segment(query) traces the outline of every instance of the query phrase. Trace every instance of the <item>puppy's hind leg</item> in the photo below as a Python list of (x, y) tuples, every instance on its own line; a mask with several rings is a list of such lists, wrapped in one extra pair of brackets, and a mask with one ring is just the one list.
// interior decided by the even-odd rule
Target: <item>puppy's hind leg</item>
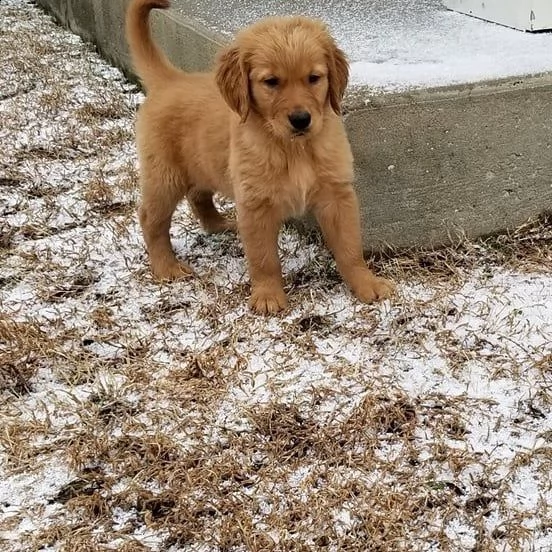
[(204, 229), (209, 233), (214, 233), (223, 232), (227, 230), (235, 230), (236, 226), (235, 222), (227, 219), (219, 213), (213, 202), (213, 193), (209, 191), (193, 188), (188, 192), (187, 197), (192, 210)]
[(143, 167), (141, 179), (142, 193), (142, 200), (139, 212), (139, 217), (154, 277), (159, 280), (173, 280), (188, 276), (194, 272), (188, 265), (177, 260), (170, 241), (170, 227), (173, 214), (179, 202), (185, 196), (185, 187), (178, 176), (172, 171)]

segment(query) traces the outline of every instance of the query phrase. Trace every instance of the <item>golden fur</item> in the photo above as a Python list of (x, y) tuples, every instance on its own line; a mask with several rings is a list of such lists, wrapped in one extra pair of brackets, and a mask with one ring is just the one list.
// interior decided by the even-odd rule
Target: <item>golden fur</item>
[(374, 276), (363, 259), (357, 198), (352, 186), (353, 174), (351, 151), (340, 116), (340, 104), (348, 79), (348, 63), (322, 23), (302, 17), (270, 18), (259, 22), (240, 32), (232, 43), (219, 54), (215, 73), (187, 74), (174, 67), (152, 41), (148, 21), (150, 9), (169, 7), (169, 0), (132, 0), (127, 13), (127, 36), (136, 70), (147, 90), (147, 99), (140, 109), (137, 122), (137, 143), (141, 168), (142, 197), (140, 219), (153, 273), (157, 279), (174, 279), (191, 273), (191, 268), (176, 259), (169, 238), (171, 218), (179, 201), (186, 198), (206, 231), (215, 232), (231, 228), (235, 225), (221, 216), (213, 205), (213, 193), (218, 192), (236, 201), (238, 231), (245, 250), (251, 281), (251, 307), (259, 313), (276, 312), (287, 307), (276, 240), (282, 223), (289, 218), (310, 211), (314, 213), (343, 278), (360, 301), (369, 302), (388, 297), (394, 289), (388, 281)]

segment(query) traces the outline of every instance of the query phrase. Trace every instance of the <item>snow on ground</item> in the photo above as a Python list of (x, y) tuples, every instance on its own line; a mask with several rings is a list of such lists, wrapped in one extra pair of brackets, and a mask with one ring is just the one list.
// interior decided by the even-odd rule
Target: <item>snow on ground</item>
[(248, 290), (242, 249), (235, 235), (205, 236), (183, 206), (173, 228), (176, 250), (197, 269), (200, 278), (163, 286), (152, 282), (135, 214), (137, 166), (133, 141), (133, 119), (142, 95), (87, 47), (24, 0), (2, 0), (0, 7), (0, 505), (0, 549), (12, 552), (24, 550), (219, 551), (225, 550), (544, 551), (552, 548), (552, 291), (551, 219), (536, 221), (512, 236), (436, 252), (414, 252), (378, 262), (378, 270), (399, 283), (395, 300), (371, 307), (358, 304), (343, 286), (323, 245), (288, 228), (282, 233), (281, 246), (291, 304), (290, 311), (276, 318), (257, 317), (245, 308)]
[(552, 33), (525, 33), (446, 10), (441, 0), (326, 0), (320, 3), (309, 0), (210, 0), (191, 2), (174, 1), (174, 9), (201, 22), (209, 28), (227, 35), (259, 18), (272, 15), (305, 14), (320, 18), (328, 23), (339, 44), (344, 48), (351, 62), (351, 84), (368, 86), (379, 92), (400, 91), (530, 75), (552, 71), (550, 52), (552, 45)]

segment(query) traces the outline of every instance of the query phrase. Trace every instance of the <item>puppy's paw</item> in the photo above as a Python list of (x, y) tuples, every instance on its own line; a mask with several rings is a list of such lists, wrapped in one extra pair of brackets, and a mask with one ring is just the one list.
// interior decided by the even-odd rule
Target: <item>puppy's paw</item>
[(359, 300), (365, 303), (371, 303), (389, 298), (394, 294), (395, 288), (394, 284), (388, 280), (374, 276), (372, 272), (368, 270), (352, 285), (353, 292)]
[(288, 307), (288, 303), (284, 290), (270, 287), (254, 287), (252, 293), (249, 304), (252, 309), (259, 314), (274, 314)]
[(174, 281), (190, 277), (195, 274), (192, 268), (188, 265), (175, 259), (173, 260), (175, 261), (152, 264), (152, 272), (155, 280), (160, 281)]

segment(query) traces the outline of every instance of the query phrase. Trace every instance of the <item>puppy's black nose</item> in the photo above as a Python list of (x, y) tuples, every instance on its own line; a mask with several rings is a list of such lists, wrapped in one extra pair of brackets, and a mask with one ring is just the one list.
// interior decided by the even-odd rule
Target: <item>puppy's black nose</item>
[(288, 116), (289, 121), (295, 130), (302, 131), (306, 130), (309, 126), (311, 122), (311, 116), (309, 112), (305, 111), (295, 111)]

